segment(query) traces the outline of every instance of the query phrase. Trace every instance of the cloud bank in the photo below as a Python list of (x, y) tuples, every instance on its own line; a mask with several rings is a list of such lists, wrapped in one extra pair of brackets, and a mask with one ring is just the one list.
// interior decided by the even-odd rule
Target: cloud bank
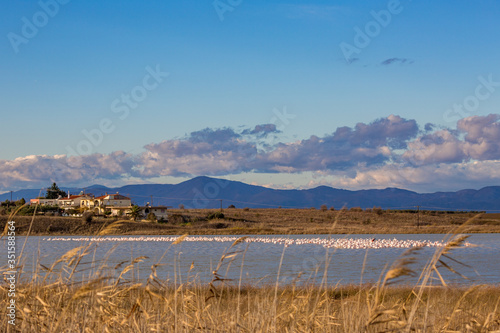
[(473, 116), (459, 120), (455, 129), (441, 129), (429, 123), (420, 128), (416, 121), (393, 115), (367, 123), (359, 123), (352, 127), (337, 127), (332, 133), (322, 136), (314, 135), (306, 139), (294, 142), (279, 142), (280, 131), (272, 124), (262, 124), (254, 127), (237, 130), (231, 128), (205, 129), (193, 132), (183, 138), (167, 140), (146, 145), (143, 152), (132, 154), (119, 151), (108, 154), (95, 154), (82, 156), (42, 155), (20, 157), (13, 160), (0, 160), (0, 189), (5, 190), (43, 186), (55, 181), (66, 186), (87, 185), (101, 181), (126, 182), (130, 178), (146, 180), (165, 176), (188, 177), (201, 175), (220, 176), (254, 173), (265, 174), (283, 173), (293, 175), (310, 172), (315, 178), (309, 186), (324, 184), (355, 189), (359, 188), (396, 186), (406, 188), (413, 188), (427, 184), (435, 189), (446, 188), (449, 182), (457, 182), (465, 185), (500, 183), (500, 114), (491, 114), (487, 116)]

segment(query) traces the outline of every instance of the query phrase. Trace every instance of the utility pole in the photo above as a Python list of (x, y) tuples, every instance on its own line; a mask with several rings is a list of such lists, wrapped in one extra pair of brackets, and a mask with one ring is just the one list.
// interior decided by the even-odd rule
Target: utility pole
[(220, 211), (222, 212), (223, 211), (222, 204), (222, 199), (218, 199), (220, 200)]

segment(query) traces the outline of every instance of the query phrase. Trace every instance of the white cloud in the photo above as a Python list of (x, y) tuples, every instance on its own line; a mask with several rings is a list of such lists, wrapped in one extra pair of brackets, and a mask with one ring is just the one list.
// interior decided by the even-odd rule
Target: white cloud
[[(221, 176), (251, 174), (287, 175), (288, 179), (301, 179), (293, 183), (297, 187), (325, 184), (345, 188), (397, 187), (419, 189), (460, 188), (466, 186), (476, 187), (495, 183), (500, 180), (498, 160), (500, 160), (500, 115), (467, 117), (457, 122), (457, 130), (443, 129), (432, 132), (432, 127), (426, 125), (427, 130), (421, 133), (416, 122), (393, 115), (367, 123), (359, 123), (352, 127), (339, 127), (330, 134), (321, 137), (315, 136), (295, 142), (275, 142), (271, 145), (262, 143), (268, 134), (277, 135), (276, 127), (266, 124), (236, 131), (230, 128), (206, 129), (194, 132), (184, 138), (167, 140), (146, 145), (143, 152), (134, 155), (119, 151), (108, 154), (94, 154), (86, 156), (44, 155), (32, 155), (11, 160), (0, 160), (0, 189), (6, 190), (24, 187), (46, 186), (53, 181), (69, 186), (88, 185), (96, 182), (117, 184), (175, 177), (185, 178), (200, 175)], [(307, 181), (295, 175), (311, 174)], [(268, 180), (264, 184), (274, 184)]]
[(447, 130), (440, 130), (433, 133), (424, 135), (409, 143), (408, 149), (403, 155), (404, 159), (414, 165), (419, 165), (441, 163), (453, 163), (464, 162), (472, 160), (489, 160), (500, 159), (500, 115), (495, 114), (491, 114), (487, 116), (474, 116), (465, 118), (458, 121), (456, 131)]

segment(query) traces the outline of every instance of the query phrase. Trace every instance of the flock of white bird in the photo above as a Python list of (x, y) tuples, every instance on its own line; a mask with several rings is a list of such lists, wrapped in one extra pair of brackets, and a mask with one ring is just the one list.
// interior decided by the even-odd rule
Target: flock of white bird
[[(292, 246), (309, 245), (319, 245), (326, 248), (347, 249), (371, 249), (394, 248), (433, 247), (441, 247), (445, 245), (444, 243), (439, 241), (417, 240), (380, 239), (372, 238), (300, 238), (272, 237), (246, 237), (241, 242), (254, 243), (259, 243), (283, 245), (286, 247)], [(88, 242), (174, 242), (179, 239), (179, 236), (136, 236), (132, 237), (124, 236), (116, 237), (52, 237), (44, 239), (46, 241), (52, 241), (65, 242), (69, 241)], [(240, 238), (235, 236), (187, 236), (181, 241), (186, 242), (234, 242)], [(472, 245), (467, 242), (462, 245), (467, 247)]]

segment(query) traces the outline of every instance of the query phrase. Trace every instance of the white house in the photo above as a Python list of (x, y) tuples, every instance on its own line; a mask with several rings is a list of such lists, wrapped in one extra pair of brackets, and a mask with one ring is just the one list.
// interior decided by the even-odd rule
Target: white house
[(41, 198), (37, 198), (35, 199), (30, 199), (30, 205), (49, 205), (54, 206), (58, 205), (58, 199), (51, 199)]
[(61, 208), (68, 209), (72, 209), (81, 207), (81, 202), (84, 200), (88, 200), (93, 198), (89, 195), (68, 195), (68, 197), (62, 198), (57, 199), (58, 203), (58, 204)]
[(155, 206), (145, 205), (147, 206), (140, 207), (141, 211), (141, 215), (145, 218), (151, 213), (155, 215), (158, 220), (163, 218), (164, 220), (168, 219), (167, 208), (167, 206)]
[(131, 199), (122, 195), (118, 193), (114, 194), (106, 194), (105, 195), (93, 198), (86, 198), (81, 200), (80, 207), (85, 209), (90, 210), (97, 214), (103, 214), (110, 211), (112, 215), (120, 215), (126, 212), (132, 206)]

